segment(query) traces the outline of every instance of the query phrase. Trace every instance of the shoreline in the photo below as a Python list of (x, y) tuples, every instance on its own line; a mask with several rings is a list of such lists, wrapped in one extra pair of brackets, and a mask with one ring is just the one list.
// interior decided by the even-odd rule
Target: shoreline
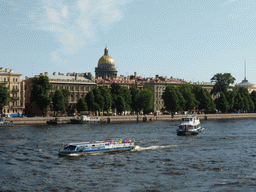
[[(138, 115), (140, 116), (135, 115), (133, 116), (93, 116), (90, 118), (94, 118), (98, 117), (106, 122), (113, 123), (122, 123), (137, 122), (162, 121), (180, 121), (182, 117), (187, 116), (185, 115), (174, 115), (173, 119), (170, 115), (160, 115), (156, 116), (152, 115)], [(238, 119), (251, 119), (256, 118), (256, 113), (240, 113), (238, 114), (193, 114), (196, 116), (201, 120), (219, 120)], [(11, 118), (7, 118), (5, 119), (9, 121), (13, 121), (14, 126), (15, 125), (26, 125), (47, 124), (47, 122), (46, 121), (55, 119), (55, 117), (13, 117)], [(59, 119), (68, 120), (75, 118), (73, 117), (58, 117)]]

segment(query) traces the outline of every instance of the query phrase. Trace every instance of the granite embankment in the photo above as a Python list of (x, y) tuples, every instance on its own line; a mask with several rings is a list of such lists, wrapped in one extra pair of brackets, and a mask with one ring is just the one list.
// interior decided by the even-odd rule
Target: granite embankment
[[(182, 117), (186, 116), (184, 115), (175, 115), (172, 119), (171, 115), (160, 115), (156, 116), (150, 115), (143, 116), (145, 115), (135, 116), (137, 115), (133, 116), (100, 116), (101, 120), (105, 120), (105, 122), (116, 123), (124, 123), (140, 121), (180, 121)], [(256, 113), (241, 113), (239, 114), (197, 114), (197, 116), (200, 120), (204, 120), (233, 119), (241, 119), (256, 118)], [(15, 117), (17, 118), (10, 118), (7, 120), (14, 121), (12, 122), (16, 125), (42, 124), (46, 124), (46, 121), (56, 118), (52, 117), (23, 117), (19, 118)], [(68, 120), (73, 118), (75, 117), (59, 117), (59, 119), (63, 119)], [(93, 118), (97, 118), (95, 117), (90, 117)]]

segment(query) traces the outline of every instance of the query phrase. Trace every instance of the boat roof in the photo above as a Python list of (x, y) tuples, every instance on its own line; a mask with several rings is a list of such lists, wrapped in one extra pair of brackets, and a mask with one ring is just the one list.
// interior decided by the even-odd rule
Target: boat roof
[(195, 118), (196, 120), (197, 116), (195, 116), (189, 115), (191, 116), (182, 117), (182, 119)]
[(91, 141), (89, 142), (85, 142), (71, 143), (67, 144), (70, 145), (80, 145), (91, 144), (95, 144), (106, 143), (102, 141)]

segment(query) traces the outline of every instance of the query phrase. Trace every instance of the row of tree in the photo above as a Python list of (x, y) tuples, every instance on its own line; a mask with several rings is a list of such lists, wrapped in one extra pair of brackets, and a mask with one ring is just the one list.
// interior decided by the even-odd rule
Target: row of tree
[[(141, 91), (137, 89), (135, 85), (134, 85), (129, 89), (126, 87), (113, 83), (110, 88), (104, 86), (96, 87), (87, 94), (85, 98), (80, 98), (76, 105), (77, 112), (84, 111), (103, 112), (107, 112), (115, 109), (118, 114), (121, 114), (122, 112), (129, 111), (138, 112), (143, 110), (144, 113), (146, 113), (153, 110), (154, 99), (153, 98), (153, 93), (149, 90), (145, 89)], [(33, 85), (30, 98), (30, 102), (33, 103), (33, 101), (42, 112), (43, 110), (43, 115), (45, 115), (47, 107), (52, 103), (52, 108), (55, 113), (55, 115), (62, 114), (70, 110), (69, 103), (70, 92), (64, 89), (60, 90), (56, 90), (54, 94), (53, 99), (49, 96), (49, 91), (53, 88), (47, 76), (41, 76), (32, 78)]]
[(210, 93), (205, 89), (197, 85), (183, 84), (182, 86), (176, 87), (172, 85), (167, 86), (165, 91), (163, 94), (163, 98), (164, 102), (165, 110), (170, 111), (173, 115), (175, 112), (182, 111), (191, 111), (198, 110), (196, 111), (214, 112), (215, 110), (215, 104)]
[(107, 112), (111, 109), (119, 114), (126, 111), (130, 111), (138, 113), (138, 112), (142, 111), (146, 113), (153, 110), (154, 101), (153, 94), (150, 90), (146, 89), (139, 91), (134, 84), (130, 89), (119, 84), (113, 83), (110, 88), (104, 86), (96, 87), (87, 94), (85, 98), (80, 98), (77, 104), (77, 109), (80, 113), (80, 111), (89, 111)]

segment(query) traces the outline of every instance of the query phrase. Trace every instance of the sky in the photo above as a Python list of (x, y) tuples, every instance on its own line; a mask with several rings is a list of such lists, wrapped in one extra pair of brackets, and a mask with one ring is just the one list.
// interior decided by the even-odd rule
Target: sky
[(91, 72), (95, 77), (95, 69), (100, 58), (104, 53), (104, 49), (107, 45), (109, 54), (114, 60), (118, 75), (133, 75), (135, 71), (139, 77), (153, 77), (157, 75), (177, 78), (195, 82), (209, 82), (216, 73), (230, 73), (236, 79), (235, 83), (239, 83), (245, 78), (245, 61), (246, 63), (246, 78), (251, 83), (256, 84), (256, 0), (92, 0), (0, 0), (0, 67), (14, 69), (14, 73), (23, 74), (23, 79), (47, 72), (51, 74), (55, 72), (67, 73), (72, 72), (80, 73), (85, 72)]

